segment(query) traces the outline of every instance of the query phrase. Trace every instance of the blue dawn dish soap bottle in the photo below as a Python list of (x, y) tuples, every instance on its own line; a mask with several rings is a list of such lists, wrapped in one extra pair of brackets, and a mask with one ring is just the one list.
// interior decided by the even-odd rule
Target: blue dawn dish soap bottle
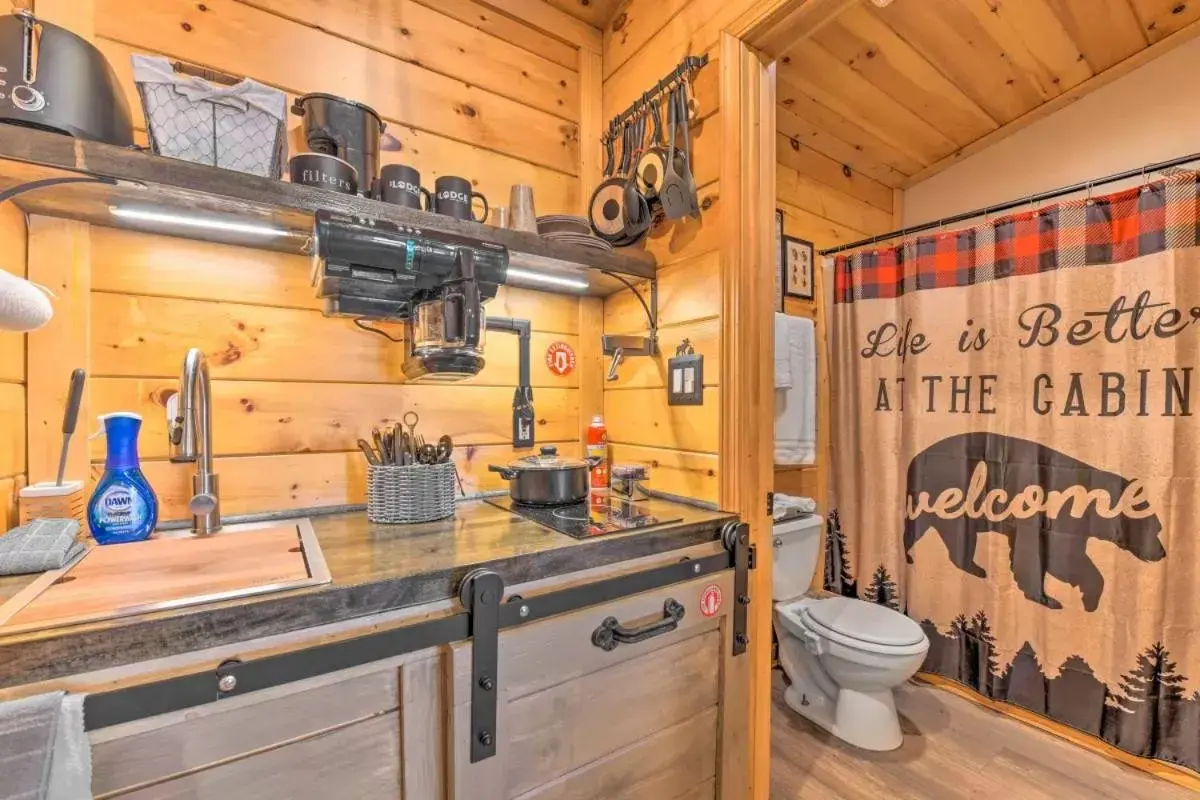
[(88, 521), (94, 538), (100, 545), (133, 542), (147, 539), (156, 526), (158, 515), (157, 497), (140, 469), (137, 447), (137, 440), (142, 422), (141, 416), (128, 412), (119, 412), (100, 416), (107, 441), (107, 453), (104, 472), (91, 498), (88, 508)]

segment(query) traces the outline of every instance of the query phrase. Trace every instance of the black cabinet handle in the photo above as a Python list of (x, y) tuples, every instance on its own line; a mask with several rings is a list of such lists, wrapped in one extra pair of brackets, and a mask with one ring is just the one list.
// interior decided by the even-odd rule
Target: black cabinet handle
[(608, 652), (614, 649), (620, 644), (634, 644), (676, 630), (679, 622), (685, 617), (685, 607), (672, 598), (668, 598), (664, 604), (662, 619), (639, 628), (626, 628), (614, 617), (606, 617), (592, 634), (592, 644)]

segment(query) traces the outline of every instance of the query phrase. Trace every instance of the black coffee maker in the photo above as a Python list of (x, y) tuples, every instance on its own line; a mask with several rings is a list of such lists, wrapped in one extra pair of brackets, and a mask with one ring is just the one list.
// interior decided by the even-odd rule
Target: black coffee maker
[(327, 316), (353, 316), (359, 326), (398, 342), (390, 334), (366, 324), (366, 320), (404, 322), (406, 354), (402, 367), (406, 379), (413, 382), (453, 382), (477, 375), (484, 367), (485, 332), (490, 330), (519, 336), (519, 376), (513, 402), (513, 445), (532, 448), (534, 413), (530, 383), (530, 321), (485, 315), (484, 302), (495, 297), (499, 287), (507, 281), (508, 250), (500, 245), (441, 232), (322, 210), (315, 214), (313, 253), (313, 280)]
[(303, 118), (303, 132), (308, 147), (312, 152), (335, 157), (353, 166), (357, 173), (359, 195), (373, 197), (379, 174), (381, 141), (386, 125), (375, 110), (365, 104), (324, 93), (310, 93), (295, 99), (291, 111)]

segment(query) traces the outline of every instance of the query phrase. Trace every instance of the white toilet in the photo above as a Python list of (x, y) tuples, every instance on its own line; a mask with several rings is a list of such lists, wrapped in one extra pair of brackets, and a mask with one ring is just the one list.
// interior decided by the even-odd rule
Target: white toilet
[(773, 528), (774, 561), (773, 594), (780, 663), (791, 682), (784, 695), (788, 706), (846, 742), (866, 750), (885, 751), (898, 748), (903, 742), (892, 689), (909, 679), (921, 666), (930, 644), (919, 624), (897, 611), (866, 601), (843, 597), (805, 598), (817, 569), (825, 520), (816, 515), (779, 524)]

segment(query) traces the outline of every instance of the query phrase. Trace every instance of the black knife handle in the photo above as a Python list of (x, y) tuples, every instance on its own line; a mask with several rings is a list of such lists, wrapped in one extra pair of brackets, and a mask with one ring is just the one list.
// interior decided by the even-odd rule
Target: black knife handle
[(84, 369), (76, 368), (71, 375), (69, 389), (62, 429), (62, 433), (66, 435), (73, 434), (76, 428), (86, 375)]

